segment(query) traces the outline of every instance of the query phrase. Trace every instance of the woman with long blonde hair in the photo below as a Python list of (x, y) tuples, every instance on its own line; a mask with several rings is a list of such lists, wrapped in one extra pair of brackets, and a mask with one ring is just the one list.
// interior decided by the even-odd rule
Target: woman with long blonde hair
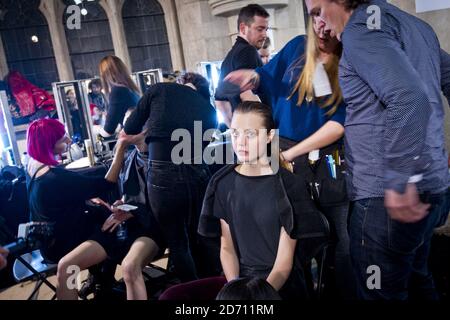
[(108, 109), (104, 127), (100, 130), (100, 134), (104, 137), (108, 137), (113, 135), (116, 132), (118, 125), (123, 126), (124, 119), (127, 112), (128, 111), (135, 108), (140, 98), (140, 91), (132, 79), (131, 74), (128, 68), (120, 58), (112, 55), (104, 57), (100, 62), (99, 67), (100, 76), (104, 90), (108, 98)]
[(294, 164), (294, 172), (303, 175), (309, 183), (311, 195), (319, 208), (329, 220), (333, 239), (335, 260), (329, 270), (335, 269), (338, 293), (343, 298), (354, 298), (353, 276), (349, 252), (349, 238), (347, 230), (348, 203), (344, 180), (342, 139), (344, 132), (345, 106), (338, 80), (339, 63), (342, 47), (335, 35), (325, 29), (325, 23), (317, 16), (311, 16), (309, 20), (307, 36), (298, 36), (293, 39), (266, 65), (255, 70), (240, 70), (232, 73), (225, 79), (240, 86), (242, 91), (251, 89), (258, 93), (265, 102), (271, 105), (274, 118), (279, 129), (281, 152), (281, 158)]

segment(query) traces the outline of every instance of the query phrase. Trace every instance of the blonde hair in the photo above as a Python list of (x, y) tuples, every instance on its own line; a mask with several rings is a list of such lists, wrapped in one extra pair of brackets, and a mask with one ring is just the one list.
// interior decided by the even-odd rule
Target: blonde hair
[(137, 93), (140, 94), (140, 90), (132, 79), (130, 75), (130, 71), (121, 59), (116, 56), (110, 55), (105, 57), (100, 61), (99, 66), (99, 71), (102, 84), (105, 93), (109, 95), (112, 86), (117, 85), (124, 86)]
[[(317, 65), (320, 52), (317, 36), (314, 31), (312, 18), (309, 17), (307, 36), (307, 43), (305, 55), (304, 55), (302, 60), (306, 59), (301, 75), (288, 99), (291, 99), (296, 92), (298, 92), (298, 100), (297, 105), (300, 106), (305, 99), (309, 103), (314, 99), (313, 78)], [(332, 53), (328, 62), (324, 66), (330, 80), (332, 90), (332, 94), (328, 99), (316, 98), (321, 108), (333, 107), (326, 114), (330, 116), (336, 112), (337, 108), (343, 99), (342, 92), (339, 85), (339, 79), (338, 75), (340, 55), (341, 47), (338, 54)]]

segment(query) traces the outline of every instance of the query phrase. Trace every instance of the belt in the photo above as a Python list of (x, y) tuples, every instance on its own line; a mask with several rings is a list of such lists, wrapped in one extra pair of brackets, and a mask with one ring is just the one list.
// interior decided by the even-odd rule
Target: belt
[(172, 160), (171, 157), (172, 150), (174, 146), (174, 143), (166, 140), (167, 141), (150, 141), (148, 144), (148, 150), (149, 160), (170, 161)]

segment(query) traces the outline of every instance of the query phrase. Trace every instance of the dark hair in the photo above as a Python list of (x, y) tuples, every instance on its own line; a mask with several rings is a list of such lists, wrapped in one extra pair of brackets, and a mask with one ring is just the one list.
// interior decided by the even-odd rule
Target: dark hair
[(92, 90), (92, 88), (94, 85), (101, 88), (102, 86), (101, 80), (98, 78), (91, 80), (88, 86), (89, 90), (93, 91)]
[(239, 27), (241, 23), (245, 23), (248, 26), (254, 22), (254, 18), (255, 16), (259, 16), (264, 18), (268, 18), (270, 16), (268, 12), (261, 6), (257, 4), (249, 4), (241, 9), (238, 16), (238, 20), (237, 24), (238, 30), (239, 32)]
[(256, 113), (260, 115), (263, 119), (263, 121), (264, 125), (267, 130), (275, 129), (275, 124), (274, 120), (272, 116), (272, 111), (270, 107), (260, 102), (254, 101), (243, 101), (238, 105), (234, 111), (234, 113)]
[(186, 72), (188, 73), (183, 74), (180, 79), (182, 84), (186, 84), (190, 83), (194, 85), (197, 90), (198, 93), (204, 97), (204, 98), (209, 100), (211, 96), (210, 89), (210, 85), (207, 79), (200, 75), (201, 74), (190, 72)]
[(334, 2), (338, 2), (342, 4), (343, 4), (346, 9), (347, 10), (351, 10), (356, 9), (359, 5), (364, 4), (369, 2), (369, 0), (331, 0)]
[(271, 41), (269, 37), (266, 37), (264, 42), (261, 48), (262, 49), (266, 49), (270, 47), (271, 43)]
[(241, 278), (231, 281), (225, 285), (217, 295), (216, 300), (281, 300), (281, 298), (277, 291), (264, 279), (260, 278)]

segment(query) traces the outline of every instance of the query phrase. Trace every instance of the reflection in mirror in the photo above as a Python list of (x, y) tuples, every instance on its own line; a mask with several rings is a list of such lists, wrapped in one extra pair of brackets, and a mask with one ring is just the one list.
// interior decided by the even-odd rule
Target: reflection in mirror
[(107, 107), (107, 100), (102, 87), (101, 80), (97, 78), (93, 79), (87, 80), (89, 92), (88, 94), (93, 125), (103, 127), (105, 123)]
[(83, 85), (82, 81), (72, 81), (66, 82), (53, 83), (53, 90), (57, 106), (59, 120), (65, 124), (68, 133), (73, 141), (68, 153), (69, 161), (75, 161), (87, 156), (85, 144), (85, 140), (92, 139), (92, 134), (91, 119), (87, 93)]
[(151, 70), (141, 71), (135, 73), (137, 79), (138, 85), (141, 90), (142, 94), (143, 92), (143, 95), (150, 86), (163, 81), (162, 69), (151, 69)]
[(84, 122), (84, 113), (81, 93), (78, 86), (74, 84), (66, 84), (68, 85), (58, 86), (58, 92), (59, 102), (62, 103), (63, 113), (63, 121), (66, 125), (70, 136), (74, 143), (82, 143), (84, 140), (89, 138), (88, 131)]

